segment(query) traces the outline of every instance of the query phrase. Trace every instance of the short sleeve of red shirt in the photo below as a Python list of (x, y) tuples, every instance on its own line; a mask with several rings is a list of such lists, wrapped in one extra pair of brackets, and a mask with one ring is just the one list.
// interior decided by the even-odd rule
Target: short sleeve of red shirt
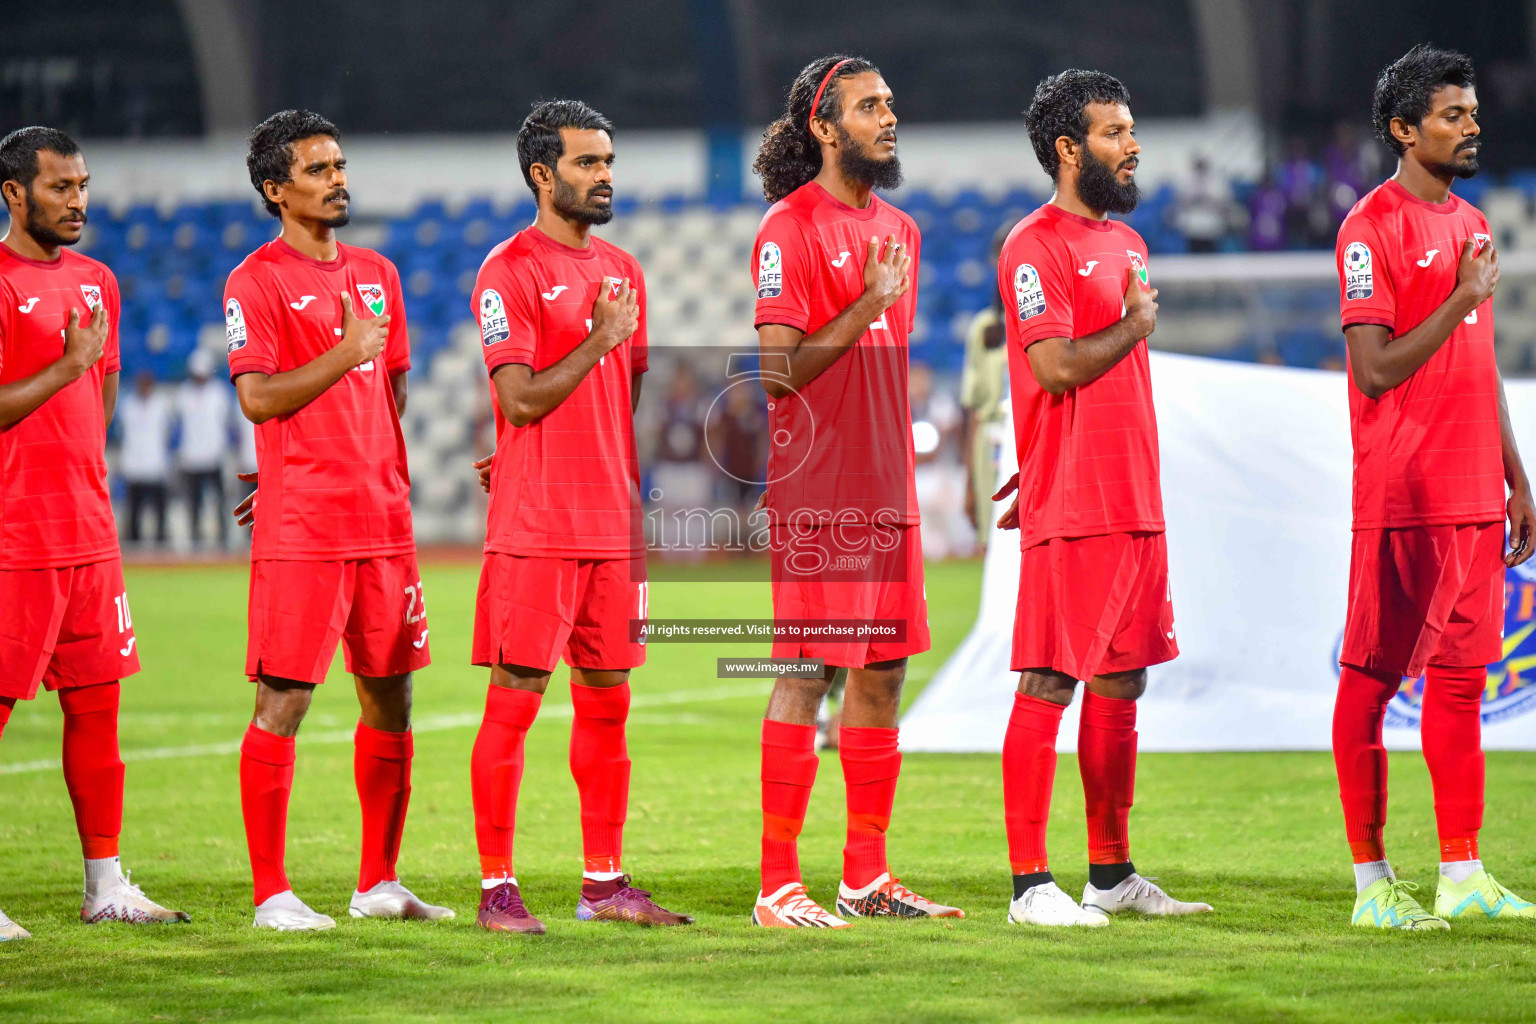
[(1048, 337), (1075, 338), (1070, 278), (1071, 268), (1065, 245), (1047, 233), (1031, 231), (1021, 233), (1010, 240), (1003, 252), (999, 265), (1000, 291), (1013, 299), (1013, 319), (1018, 342), (1025, 348)]
[(539, 319), (536, 304), (537, 285), (529, 274), (516, 263), (497, 254), (483, 265), (477, 277), (475, 289), (475, 310), (481, 331), (484, 359), (488, 371), (493, 372), (502, 365), (517, 363), (535, 367)]
[(648, 294), (642, 270), (637, 261), (632, 261), (631, 277), (632, 285), (638, 292), (638, 327), (630, 339), (631, 357), (631, 375), (647, 372), (648, 368)]
[(805, 236), (803, 227), (783, 205), (770, 210), (759, 230), (754, 251), (754, 269), (757, 297), (754, 325), (781, 324), (804, 332), (808, 330), (812, 305), (812, 248)]
[(102, 360), (104, 374), (119, 373), (121, 369), (119, 329), (121, 308), (121, 299), (117, 281), (114, 275), (108, 272), (106, 295), (104, 302), (109, 320), (108, 336), (105, 342)]
[(1381, 233), (1365, 214), (1356, 211), (1346, 219), (1340, 229), (1336, 246), (1336, 264), (1340, 285), (1341, 324), (1343, 328), (1363, 324), (1378, 325), (1394, 331), (1397, 319), (1397, 300), (1389, 266), (1389, 255), (1381, 241)]
[(386, 275), (386, 287), (388, 291), (389, 332), (386, 344), (385, 365), (387, 372), (392, 375), (408, 372), (411, 368), (410, 347), (406, 309), (398, 271), (392, 262), (385, 261)]
[(268, 294), (257, 279), (255, 274), (244, 265), (231, 274), (226, 286), (225, 313), (228, 359), (231, 379), (249, 371), (271, 375), (279, 372), (278, 331), (269, 304)]

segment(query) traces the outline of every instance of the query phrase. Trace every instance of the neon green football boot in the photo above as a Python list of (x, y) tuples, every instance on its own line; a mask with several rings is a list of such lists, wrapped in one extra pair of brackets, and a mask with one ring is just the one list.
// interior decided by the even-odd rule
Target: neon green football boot
[(1358, 927), (1367, 927), (1412, 930), (1442, 930), (1450, 928), (1446, 921), (1427, 912), (1411, 894), (1419, 888), (1415, 883), (1386, 878), (1376, 881), (1358, 894), (1351, 923)]
[(1478, 871), (1459, 884), (1440, 876), (1434, 904), (1436, 915), (1448, 919), (1490, 919), (1521, 918), (1536, 919), (1536, 905), (1517, 896), (1503, 887), (1485, 869)]

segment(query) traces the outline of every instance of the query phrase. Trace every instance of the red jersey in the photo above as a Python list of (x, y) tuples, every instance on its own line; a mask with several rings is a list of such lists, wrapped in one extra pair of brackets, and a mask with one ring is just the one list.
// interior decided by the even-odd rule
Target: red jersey
[[(913, 472), (914, 462), (908, 382), (908, 338), (914, 324), (921, 238), (914, 220), (873, 193), (863, 210), (838, 201), (813, 180), (771, 207), (758, 229), (752, 263), (757, 294), (755, 325), (782, 324), (811, 335), (856, 301), (864, 290), (863, 275), (871, 237), (879, 239), (882, 256), (888, 235), (911, 254), (911, 288), (864, 331), (857, 341), (796, 395), (771, 403), (768, 505), (775, 524), (784, 524), (808, 509), (824, 524), (831, 516), (843, 521), (914, 525), (920, 522)], [(771, 354), (760, 365), (765, 375), (775, 370)]]
[(248, 372), (275, 374), (305, 365), (335, 346), (341, 335), (341, 293), (349, 293), (356, 317), (391, 316), (383, 359), (360, 364), (294, 414), (269, 419), (255, 427), (261, 507), (253, 529), (252, 559), (337, 561), (409, 554), (415, 551), (409, 500), (410, 487), (405, 448), (390, 378), (411, 368), (406, 316), (396, 267), (372, 250), (339, 244), (337, 258), (329, 263), (305, 256), (277, 238), (252, 253), (230, 274), (224, 296), (231, 379)]
[(540, 371), (564, 358), (591, 334), (593, 306), (601, 287), (615, 287), (627, 277), (638, 292), (639, 324), (633, 336), (602, 357), (564, 401), (546, 415), (522, 427), (513, 426), (499, 411), (494, 383), (490, 386), (497, 430), (485, 551), (512, 555), (586, 559), (629, 558), (643, 554), (644, 542), (640, 524), (639, 472), (633, 421), (633, 377), (648, 368), (647, 299), (641, 266), (630, 254), (594, 236), (586, 249), (569, 248), (531, 226), (493, 248), (477, 275), (473, 303), (488, 373), (513, 362)]
[(61, 357), (71, 309), (80, 310), (82, 327), (96, 315), (108, 316), (109, 331), (103, 355), (89, 370), (8, 429), (0, 431), (0, 570), (27, 570), (85, 565), (120, 555), (109, 494), (104, 453), (106, 427), (102, 392), (104, 377), (120, 371), (118, 323), (121, 306), (116, 278), (104, 264), (65, 248), (56, 261), (26, 259), (0, 243), (0, 383), (11, 383), (39, 372)]
[(1056, 537), (1084, 537), (1126, 532), (1162, 532), (1165, 528), (1161, 498), (1158, 437), (1145, 338), (1098, 379), (1056, 397), (1038, 385), (1025, 350), (1045, 338), (1079, 339), (1108, 327), (1122, 319), (1128, 272), (1134, 270), (1144, 287), (1148, 286), (1146, 245), (1137, 232), (1121, 222), (1092, 220), (1047, 203), (1015, 226), (1005, 242), (998, 268), (998, 283), (1005, 311), (1010, 385), (1018, 458), (1021, 545), (1026, 548)]
[[(1375, 400), (1348, 384), (1354, 459), (1353, 522), (1356, 530), (1503, 521), (1505, 492), (1498, 410), (1499, 377), (1495, 357), (1491, 300), (1470, 313), (1429, 360), (1402, 383)], [(1390, 179), (1363, 197), (1344, 220), (1337, 237), (1336, 256), (1340, 280), (1342, 325), (1371, 324), (1384, 327), (1396, 338), (1423, 322), (1455, 290), (1461, 248), (1468, 238), (1489, 242), (1490, 228), (1481, 212), (1454, 194), (1442, 205), (1417, 198)]]

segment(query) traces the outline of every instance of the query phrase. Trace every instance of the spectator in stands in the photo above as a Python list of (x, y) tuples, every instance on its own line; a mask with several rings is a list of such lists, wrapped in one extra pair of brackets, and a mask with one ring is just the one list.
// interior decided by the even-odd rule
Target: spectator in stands
[(179, 389), (176, 398), (176, 411), (180, 429), (179, 462), (188, 503), (191, 543), (194, 548), (201, 548), (204, 493), (211, 495), (219, 547), (223, 549), (228, 541), (228, 523), (225, 513), (225, 465), (231, 445), (232, 410), (229, 385), (213, 377), (214, 360), (205, 349), (193, 351), (187, 362), (189, 378)]
[[(967, 474), (964, 506), (966, 517), (976, 528), (979, 546), (986, 547), (992, 519), (991, 496), (995, 488), (997, 447), (1004, 422), (1003, 400), (1007, 387), (1007, 359), (1001, 292), (993, 288), (989, 306), (974, 315), (967, 331), (959, 399), (965, 416), (963, 453)], [(1012, 223), (1003, 225), (993, 238), (991, 253), (994, 266), (1000, 257), (1002, 246), (1012, 227)]]
[(1189, 173), (1178, 185), (1172, 215), (1174, 226), (1186, 237), (1190, 252), (1205, 253), (1217, 252), (1233, 223), (1235, 206), (1230, 184), (1226, 177), (1214, 172), (1205, 156), (1197, 153), (1193, 157)]
[(720, 401), (714, 404), (706, 429), (708, 433), (709, 447), (719, 471), (717, 475), (721, 500), (730, 503), (746, 523), (754, 504), (763, 492), (762, 482), (766, 478), (767, 444), (767, 423), (764, 392), (753, 381), (729, 386)]
[[(701, 396), (697, 378), (688, 363), (680, 359), (675, 361), (664, 398), (652, 448), (654, 460), (651, 476), (654, 500), (669, 518), (695, 509), (707, 513), (710, 507), (711, 479), (704, 449), (704, 417), (708, 409)], [(677, 534), (680, 545), (696, 556), (714, 548), (713, 539), (704, 532), (714, 527), (692, 526), (713, 520), (689, 520), (690, 530)], [(731, 538), (720, 537), (719, 544), (731, 543)]]
[(152, 374), (143, 369), (135, 376), (134, 390), (120, 402), (117, 415), (122, 437), (119, 471), (127, 483), (129, 510), (128, 542), (136, 545), (142, 543), (141, 516), (146, 504), (154, 510), (156, 525), (154, 544), (163, 547), (167, 541), (166, 507), (170, 466), (170, 439), (173, 426), (173, 412), (170, 400), (156, 385)]
[(1272, 172), (1249, 195), (1249, 211), (1248, 248), (1254, 251), (1277, 251), (1286, 248), (1286, 197), (1275, 176)]

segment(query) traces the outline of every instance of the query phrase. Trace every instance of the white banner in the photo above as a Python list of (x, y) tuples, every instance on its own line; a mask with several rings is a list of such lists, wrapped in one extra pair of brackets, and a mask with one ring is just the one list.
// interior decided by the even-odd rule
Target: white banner
[[(1179, 659), (1151, 669), (1138, 714), (1141, 750), (1328, 750), (1346, 598), (1350, 547), (1352, 455), (1344, 374), (1153, 353), (1151, 366), (1161, 445), (1162, 477)], [(912, 706), (902, 723), (902, 748), (909, 751), (1000, 751), (1017, 681), (1009, 662), (1020, 558), (1016, 533), (993, 533), (984, 568), (980, 611), (974, 628)], [(1536, 567), (1536, 562), (1508, 573), (1505, 660), (1491, 667), (1483, 714), (1483, 744), (1490, 749), (1536, 749)], [(1387, 710), (1387, 747), (1418, 748), (1417, 716), (1423, 680), (1407, 682)], [(1512, 381), (1505, 385), (1515, 431), (1528, 458), (1536, 456), (1536, 382)], [(1063, 720), (1059, 750), (1075, 750), (1077, 715), (1069, 711)], [(1011, 422), (1002, 449), (1001, 480), (1015, 470)]]

